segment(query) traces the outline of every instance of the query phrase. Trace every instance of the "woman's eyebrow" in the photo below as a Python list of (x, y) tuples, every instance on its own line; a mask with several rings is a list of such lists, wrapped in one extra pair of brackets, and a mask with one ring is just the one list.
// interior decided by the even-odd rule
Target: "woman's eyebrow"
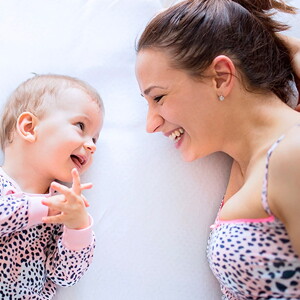
[(152, 89), (156, 88), (165, 89), (165, 88), (160, 86), (154, 85), (152, 86), (151, 86), (144, 90), (144, 95), (148, 95)]

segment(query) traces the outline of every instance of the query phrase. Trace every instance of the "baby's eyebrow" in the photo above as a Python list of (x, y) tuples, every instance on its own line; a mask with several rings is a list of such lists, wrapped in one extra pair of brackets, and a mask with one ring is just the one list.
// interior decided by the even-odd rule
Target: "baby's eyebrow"
[(89, 118), (86, 114), (82, 113), (83, 114), (78, 114), (73, 117), (75, 118), (79, 118), (83, 119), (87, 122), (90, 123), (90, 119)]

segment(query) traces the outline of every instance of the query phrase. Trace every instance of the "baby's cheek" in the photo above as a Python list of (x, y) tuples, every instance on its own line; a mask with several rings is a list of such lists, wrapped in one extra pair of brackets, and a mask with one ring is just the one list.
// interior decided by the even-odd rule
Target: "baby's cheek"
[(82, 172), (84, 172), (89, 169), (93, 162), (93, 158), (91, 157), (87, 163), (85, 164), (83, 169)]

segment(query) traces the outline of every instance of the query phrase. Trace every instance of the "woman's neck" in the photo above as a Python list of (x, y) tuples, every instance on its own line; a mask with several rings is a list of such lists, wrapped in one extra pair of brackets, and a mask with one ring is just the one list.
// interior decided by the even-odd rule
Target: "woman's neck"
[(265, 153), (276, 139), (294, 125), (300, 122), (300, 114), (295, 111), (279, 100), (276, 96), (272, 95), (268, 97), (261, 95), (252, 94), (252, 99), (246, 99), (240, 102), (240, 109), (236, 107), (227, 109), (235, 109), (236, 113), (229, 113), (230, 120), (224, 134), (225, 138), (222, 151), (223, 151), (232, 157), (238, 164), (244, 177), (245, 177), (249, 166), (256, 158)]

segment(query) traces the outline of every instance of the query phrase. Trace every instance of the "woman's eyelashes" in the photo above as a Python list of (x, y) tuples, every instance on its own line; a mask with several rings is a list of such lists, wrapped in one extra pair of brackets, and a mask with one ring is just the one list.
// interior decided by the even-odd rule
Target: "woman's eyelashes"
[(163, 95), (159, 95), (161, 96), (157, 96), (152, 99), (156, 102), (162, 101), (160, 100), (165, 96)]

